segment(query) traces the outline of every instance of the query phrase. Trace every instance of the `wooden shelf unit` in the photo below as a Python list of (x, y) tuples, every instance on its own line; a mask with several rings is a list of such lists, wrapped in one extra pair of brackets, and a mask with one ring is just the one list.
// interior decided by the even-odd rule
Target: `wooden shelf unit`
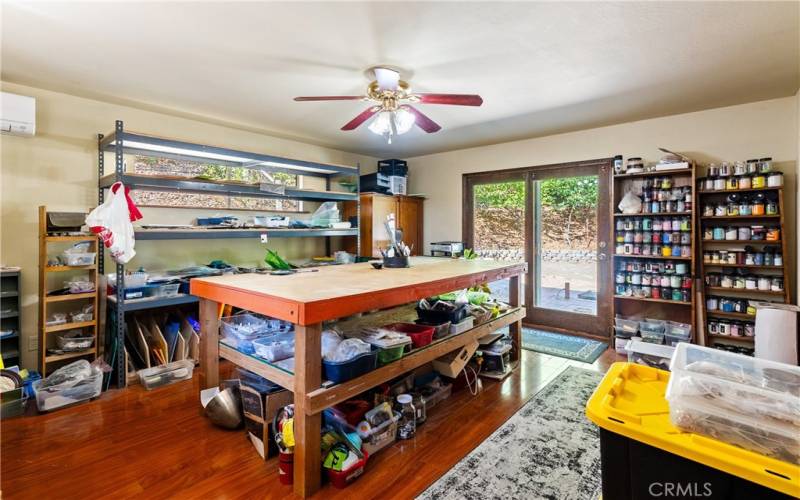
[[(63, 361), (84, 357), (91, 361), (98, 357), (99, 342), (98, 331), (98, 316), (99, 312), (98, 291), (99, 282), (97, 265), (81, 266), (48, 266), (50, 244), (59, 244), (63, 247), (71, 243), (90, 242), (89, 251), (99, 255), (99, 241), (95, 235), (49, 235), (47, 231), (47, 211), (45, 206), (39, 206), (39, 308), (38, 331), (39, 370), (45, 377), (54, 369), (61, 366)], [(68, 272), (87, 272), (95, 285), (95, 291), (88, 293), (57, 295), (48, 295), (48, 287), (51, 286), (48, 277), (57, 273), (68, 277)], [(55, 333), (65, 331), (77, 328), (94, 338), (93, 346), (86, 350), (61, 354), (47, 354), (47, 348), (55, 346)], [(54, 309), (59, 310), (82, 307), (87, 302), (93, 303), (93, 317), (91, 321), (76, 322), (47, 326), (47, 319)]]
[[(753, 337), (738, 337), (708, 333), (708, 318), (733, 320), (750, 323), (755, 321), (755, 316), (742, 313), (727, 313), (720, 311), (706, 311), (706, 297), (710, 296), (763, 301), (772, 301), (789, 304), (791, 300), (788, 260), (786, 227), (784, 223), (784, 191), (782, 187), (770, 187), (736, 190), (712, 191), (698, 190), (699, 205), (697, 212), (702, 214), (702, 205), (719, 201), (731, 193), (768, 192), (776, 193), (778, 200), (778, 215), (723, 216), (719, 217), (699, 217), (698, 222), (701, 235), (704, 227), (726, 223), (745, 222), (751, 224), (762, 224), (766, 226), (778, 226), (780, 230), (780, 239), (775, 241), (759, 240), (707, 240), (700, 238), (699, 247), (700, 276), (703, 286), (701, 310), (702, 322), (700, 334), (704, 335), (705, 345), (711, 346), (716, 342), (754, 342)], [(706, 276), (709, 272), (735, 268), (746, 269), (748, 274), (778, 276), (783, 277), (783, 291), (779, 292), (705, 286)], [(780, 246), (784, 262), (783, 266), (775, 266), (705, 263), (703, 257), (704, 251), (725, 250), (743, 250), (744, 246)], [(700, 178), (698, 185), (702, 183)]]
[[(634, 260), (653, 261), (651, 260), (686, 262), (689, 266), (689, 274), (693, 279), (693, 285), (690, 295), (690, 301), (677, 301), (658, 298), (642, 298), (615, 294), (613, 298), (612, 317), (617, 316), (662, 319), (691, 324), (694, 337), (696, 342), (696, 293), (697, 289), (696, 270), (696, 244), (698, 230), (694, 215), (697, 211), (696, 176), (696, 165), (692, 164), (689, 169), (613, 175), (612, 180), (611, 210), (615, 220), (632, 217), (657, 219), (662, 218), (688, 217), (691, 222), (691, 257), (667, 257), (655, 255), (625, 255), (616, 253), (616, 243), (612, 243), (614, 247), (612, 277), (616, 275), (620, 261)], [(625, 214), (617, 213), (619, 203), (628, 190), (640, 195), (645, 181), (656, 177), (670, 177), (673, 181), (673, 187), (689, 186), (692, 190), (692, 211), (674, 212)], [(616, 223), (611, 229), (611, 242), (616, 242)]]
[(21, 308), (21, 271), (16, 270), (0, 271), (0, 298), (2, 298), (2, 309), (8, 312), (0, 312), (0, 330), (13, 332), (0, 338), (0, 354), (5, 367), (20, 365), (20, 333), (22, 325)]

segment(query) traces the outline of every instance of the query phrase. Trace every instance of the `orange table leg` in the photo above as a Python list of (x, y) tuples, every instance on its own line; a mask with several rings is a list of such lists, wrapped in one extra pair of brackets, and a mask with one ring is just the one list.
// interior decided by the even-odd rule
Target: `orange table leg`
[(200, 341), (201, 389), (219, 386), (219, 327), (220, 323), (219, 318), (220, 304), (211, 300), (201, 298), (199, 302), (199, 317), (201, 329)]

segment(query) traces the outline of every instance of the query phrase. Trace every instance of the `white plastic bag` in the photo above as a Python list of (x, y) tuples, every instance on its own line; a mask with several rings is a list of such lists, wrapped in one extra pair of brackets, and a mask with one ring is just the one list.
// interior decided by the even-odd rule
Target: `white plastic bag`
[(128, 196), (128, 191), (120, 181), (111, 186), (106, 201), (89, 213), (86, 219), (86, 223), (94, 233), (98, 234), (104, 245), (108, 248), (113, 259), (118, 263), (127, 264), (135, 255), (134, 246), (135, 242), (132, 222), (141, 218), (141, 214)]
[(633, 214), (642, 212), (642, 201), (640, 197), (628, 191), (618, 205), (618, 208), (625, 214)]

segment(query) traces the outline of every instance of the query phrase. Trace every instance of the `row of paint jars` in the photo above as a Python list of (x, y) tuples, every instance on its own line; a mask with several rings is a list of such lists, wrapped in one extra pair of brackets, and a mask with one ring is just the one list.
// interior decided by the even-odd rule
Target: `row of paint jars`
[(616, 284), (627, 284), (641, 286), (658, 286), (662, 288), (678, 288), (691, 289), (692, 285), (692, 280), (691, 275), (665, 274), (632, 273), (616, 272), (615, 279)]
[(749, 189), (774, 188), (782, 187), (784, 183), (784, 176), (782, 172), (774, 172), (767, 174), (763, 174), (759, 173), (751, 175), (747, 175), (726, 177), (708, 177), (700, 180), (700, 190), (705, 192), (714, 191), (749, 190)]
[(678, 231), (674, 232), (629, 231), (620, 231), (615, 233), (615, 239), (616, 243), (644, 243), (648, 244), (652, 243), (657, 244), (691, 244), (691, 233)]
[(717, 217), (776, 215), (780, 212), (777, 198), (768, 196), (763, 193), (758, 193), (753, 196), (741, 196), (737, 194), (732, 194), (726, 197), (726, 200), (713, 203), (706, 203), (703, 207), (702, 215), (705, 217)]
[(722, 343), (714, 343), (711, 347), (719, 350), (750, 356), (754, 356), (755, 349), (738, 345)]
[(720, 164), (711, 163), (708, 167), (707, 173), (709, 177), (721, 177), (725, 178), (733, 176), (738, 176), (760, 174), (768, 174), (773, 172), (772, 157), (757, 159), (751, 159), (746, 161), (724, 162)]
[(692, 255), (692, 248), (690, 244), (681, 244), (679, 241), (675, 243), (644, 243), (640, 244), (636, 243), (617, 243), (615, 252), (617, 255), (638, 256), (650, 256), (673, 257), (690, 258)]
[(649, 231), (660, 232), (691, 231), (691, 217), (656, 218), (646, 217), (626, 217), (618, 219), (615, 224), (616, 231)]
[(670, 275), (674, 274), (683, 275), (688, 274), (689, 270), (689, 264), (681, 261), (667, 260), (653, 260), (645, 262), (635, 259), (621, 261), (618, 265), (618, 272), (626, 273), (632, 273), (665, 274)]
[(730, 226), (724, 227), (720, 226), (712, 227), (704, 227), (702, 237), (703, 241), (714, 241), (712, 240), (722, 241), (726, 240), (730, 241), (734, 241), (738, 240), (743, 241), (780, 241), (780, 229), (777, 227), (767, 227), (760, 225), (754, 226)]
[(664, 287), (649, 285), (617, 284), (615, 290), (616, 295), (623, 296), (641, 298), (649, 298), (680, 302), (689, 302), (691, 298), (691, 289)]
[(754, 315), (756, 311), (754, 305), (751, 305), (749, 300), (728, 297), (708, 296), (706, 299), (706, 311), (719, 311), (729, 313), (739, 313), (743, 314)]
[(755, 325), (751, 322), (744, 322), (725, 320), (709, 319), (707, 322), (707, 329), (709, 334), (739, 337), (755, 337)]
[(744, 252), (740, 251), (729, 251), (725, 250), (711, 251), (707, 251), (703, 253), (703, 260), (704, 264), (729, 264), (755, 266), (783, 266), (782, 253), (778, 250), (770, 248), (766, 248), (762, 251), (756, 251), (750, 247), (746, 247)]
[(751, 275), (728, 273), (708, 273), (705, 277), (705, 282), (707, 286), (744, 290), (782, 292), (784, 288), (783, 278), (779, 276)]

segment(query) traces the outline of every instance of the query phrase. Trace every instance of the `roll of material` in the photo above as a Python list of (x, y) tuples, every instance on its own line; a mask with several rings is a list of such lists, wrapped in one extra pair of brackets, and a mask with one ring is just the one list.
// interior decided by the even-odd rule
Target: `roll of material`
[(761, 303), (756, 305), (755, 336), (755, 357), (794, 365), (798, 364), (797, 314), (800, 309), (794, 305)]

